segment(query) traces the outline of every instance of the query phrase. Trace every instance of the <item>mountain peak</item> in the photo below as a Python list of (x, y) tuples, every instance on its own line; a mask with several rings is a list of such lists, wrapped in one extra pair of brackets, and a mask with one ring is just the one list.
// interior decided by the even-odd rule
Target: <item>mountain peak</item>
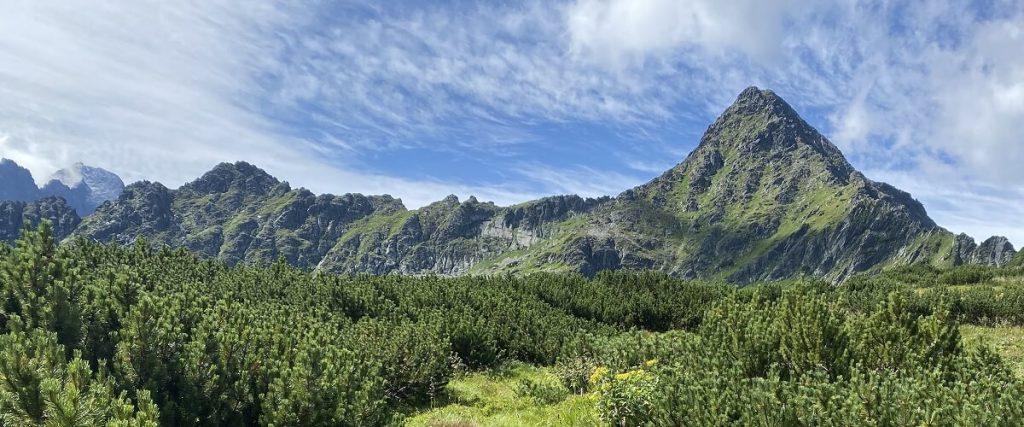
[(777, 97), (774, 92), (769, 89), (761, 89), (756, 86), (750, 86), (745, 89), (738, 95), (738, 99), (754, 99), (768, 97)]
[(713, 160), (750, 162), (756, 167), (763, 167), (783, 156), (796, 158), (820, 164), (839, 180), (846, 181), (855, 170), (846, 160), (841, 151), (809, 124), (781, 97), (772, 91), (751, 86), (741, 92), (736, 99), (708, 129), (697, 148), (690, 157), (709, 158)]
[(119, 176), (111, 172), (101, 168), (89, 166), (77, 161), (70, 167), (59, 170), (52, 175), (42, 190), (45, 194), (56, 195), (65, 198), (75, 209), (81, 215), (88, 215), (104, 202), (116, 199), (124, 189), (125, 185)]
[(120, 177), (112, 172), (102, 168), (86, 165), (80, 162), (76, 162), (71, 167), (59, 170), (52, 175), (50, 180), (58, 180), (68, 187), (73, 188), (84, 183), (87, 186), (95, 193), (104, 200), (110, 200), (116, 198), (124, 188), (124, 184)]
[(731, 106), (726, 109), (721, 118), (737, 115), (746, 116), (763, 116), (768, 119), (796, 121), (803, 122), (798, 113), (781, 97), (771, 90), (751, 86), (742, 91)]
[[(838, 148), (803, 119), (786, 101), (772, 91), (752, 87), (745, 89), (704, 134), (698, 147), (679, 165), (630, 193), (633, 199), (643, 200), (679, 219), (680, 234), (694, 233), (704, 239), (686, 243), (698, 249), (689, 263), (681, 265), (683, 275), (699, 275), (717, 271), (735, 282), (787, 277), (803, 269), (838, 281), (899, 255), (916, 261), (934, 255), (934, 249), (915, 246), (921, 237), (940, 232), (944, 239), (953, 239), (929, 218), (923, 206), (908, 194), (886, 184), (870, 181), (852, 167)], [(742, 267), (734, 266), (736, 252), (753, 261)], [(992, 254), (1010, 253), (994, 241)], [(777, 242), (769, 250), (755, 242)]]
[(224, 193), (232, 189), (238, 189), (248, 193), (265, 193), (281, 182), (263, 170), (243, 160), (235, 163), (221, 163), (198, 179), (182, 186), (182, 190), (192, 191), (201, 194)]
[(31, 174), (27, 169), (22, 167), (12, 160), (4, 158), (0, 160), (0, 183), (4, 183), (0, 190), (0, 200), (32, 201), (39, 197), (38, 190)]

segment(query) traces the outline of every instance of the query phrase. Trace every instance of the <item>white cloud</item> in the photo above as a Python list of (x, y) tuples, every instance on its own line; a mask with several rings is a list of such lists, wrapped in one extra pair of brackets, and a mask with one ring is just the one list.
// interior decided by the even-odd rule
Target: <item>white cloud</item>
[(833, 138), (842, 150), (848, 150), (860, 148), (868, 144), (868, 138), (871, 131), (871, 125), (874, 120), (865, 103), (864, 97), (860, 96), (848, 104), (843, 111), (841, 111), (831, 117), (835, 131)]
[(736, 0), (731, 1), (711, 0), (579, 0), (571, 8), (568, 15), (568, 27), (575, 51), (579, 54), (605, 61), (617, 66), (643, 61), (652, 55), (669, 53), (687, 47), (698, 47), (714, 55), (725, 55), (737, 51), (761, 60), (771, 60), (781, 52), (784, 35), (784, 21), (794, 1)]
[(934, 70), (931, 84), (938, 110), (936, 115), (937, 133), (935, 141), (941, 149), (951, 154), (981, 177), (1009, 185), (1024, 186), (1024, 133), (1021, 128), (1024, 118), (1024, 15), (1016, 16), (1016, 21), (999, 21), (981, 25), (961, 49), (936, 52), (932, 56)]

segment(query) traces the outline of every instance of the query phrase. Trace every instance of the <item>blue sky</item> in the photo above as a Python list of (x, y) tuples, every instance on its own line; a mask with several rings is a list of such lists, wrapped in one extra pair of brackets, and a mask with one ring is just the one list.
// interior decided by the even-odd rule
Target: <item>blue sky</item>
[(183, 0), (172, 2), (153, 0), (34, 0), (9, 3), (0, 18), (0, 152), (28, 167), (40, 178), (76, 160), (109, 169), (127, 178), (157, 180), (173, 187), (189, 181), (221, 161), (249, 160), (283, 179), (318, 192), (391, 193), (414, 208), (452, 193), (510, 204), (549, 194), (613, 195), (652, 178), (683, 159), (706, 128), (743, 88), (754, 85), (775, 90), (834, 142), (869, 178), (889, 182), (916, 195), (942, 226), (982, 238), (998, 233), (1024, 244), (1024, 132), (1024, 2), (1000, 0), (965, 2), (922, 1), (592, 0), (509, 2)]

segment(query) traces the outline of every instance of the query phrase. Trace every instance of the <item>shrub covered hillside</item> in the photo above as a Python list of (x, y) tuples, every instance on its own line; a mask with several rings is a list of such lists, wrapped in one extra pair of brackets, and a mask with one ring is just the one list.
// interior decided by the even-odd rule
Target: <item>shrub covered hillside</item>
[(24, 233), (14, 246), (0, 246), (0, 426), (313, 425), (399, 425), (411, 414), (446, 403), (450, 381), (523, 363), (554, 371), (562, 385), (525, 382), (516, 387), (536, 406), (553, 405), (575, 393), (600, 422), (610, 425), (1021, 425), (1024, 421), (1024, 385), (989, 348), (962, 345), (957, 322), (1021, 323), (1021, 285), (1012, 269), (950, 272), (905, 270), (856, 279), (839, 288), (813, 283), (775, 284), (742, 288), (675, 280), (659, 274), (602, 274), (591, 280), (569, 275), (473, 278), (316, 275), (278, 263), (268, 268), (234, 267), (199, 259), (184, 251), (152, 250), (145, 242), (127, 249), (79, 241), (57, 247), (47, 224)]

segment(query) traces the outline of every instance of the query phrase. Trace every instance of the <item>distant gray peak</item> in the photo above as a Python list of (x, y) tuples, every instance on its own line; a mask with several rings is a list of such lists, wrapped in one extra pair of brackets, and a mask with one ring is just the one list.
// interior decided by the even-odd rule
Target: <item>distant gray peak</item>
[(89, 166), (77, 161), (73, 166), (59, 170), (52, 175), (48, 183), (43, 189), (44, 193), (48, 192), (66, 198), (81, 215), (87, 215), (104, 202), (116, 199), (124, 189), (124, 183), (118, 175), (101, 168)]
[(119, 193), (119, 189), (122, 189), (124, 185), (120, 177), (113, 173), (104, 169), (85, 165), (81, 162), (77, 162), (71, 166), (57, 171), (50, 178), (50, 180), (57, 180), (69, 187), (72, 188), (84, 182), (86, 186), (90, 187), (96, 192), (101, 190), (114, 189)]
[(0, 200), (32, 201), (39, 197), (38, 190), (30, 171), (20, 166), (14, 161), (7, 159), (2, 159), (0, 162)]

